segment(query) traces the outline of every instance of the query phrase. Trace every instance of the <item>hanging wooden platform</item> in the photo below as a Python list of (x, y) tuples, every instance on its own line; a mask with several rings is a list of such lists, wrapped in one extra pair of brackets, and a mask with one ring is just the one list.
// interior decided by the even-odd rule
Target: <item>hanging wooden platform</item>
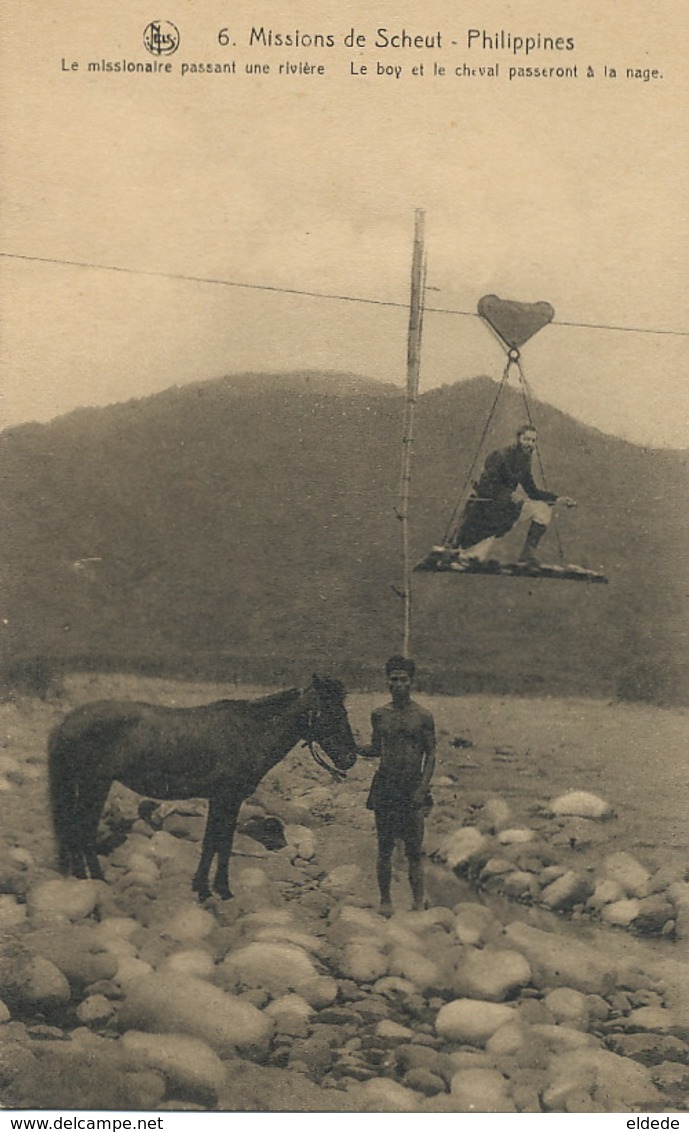
[(493, 559), (482, 561), (471, 559), (460, 562), (456, 551), (451, 552), (448, 560), (446, 551), (441, 547), (433, 547), (427, 556), (414, 566), (414, 572), (454, 573), (458, 575), (507, 576), (542, 579), (568, 580), (607, 584), (608, 580), (605, 575), (578, 565), (570, 564), (560, 566), (551, 564), (529, 564), (517, 562), (503, 562)]

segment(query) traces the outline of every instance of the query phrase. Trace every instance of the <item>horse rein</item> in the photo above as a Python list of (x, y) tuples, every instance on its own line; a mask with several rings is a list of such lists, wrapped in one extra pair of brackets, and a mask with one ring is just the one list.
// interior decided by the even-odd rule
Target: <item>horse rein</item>
[[(309, 737), (303, 740), (303, 746), (308, 749), (315, 762), (324, 769), (338, 782), (346, 780), (346, 773), (340, 770), (325, 760), (316, 747), (317, 740), (310, 734)], [(308, 719), (308, 725), (309, 733), (313, 732), (314, 725), (320, 714), (320, 709), (310, 709)]]

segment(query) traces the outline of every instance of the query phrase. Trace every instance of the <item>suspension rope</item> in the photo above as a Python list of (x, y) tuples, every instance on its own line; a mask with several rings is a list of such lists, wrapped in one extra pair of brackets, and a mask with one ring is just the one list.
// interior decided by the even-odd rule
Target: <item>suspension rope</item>
[(500, 398), (508, 378), (512, 360), (508, 359), (497, 391), (480, 439), (458, 498), (443, 536), (443, 546), (448, 545), (461, 514), (465, 500), (465, 495), (475, 470), (481, 450), (487, 435)]
[[(537, 432), (530, 404), (531, 391), (519, 355), (519, 351), (515, 351), (516, 356), (513, 360), (518, 372), (520, 389), (524, 403), (527, 420), (531, 428)], [(560, 563), (564, 565), (564, 554), (559, 529), (557, 525), (557, 517), (553, 511), (552, 526), (555, 533)], [(535, 449), (539, 469), (544, 489), (549, 490), (542, 459), (538, 443), (536, 443)]]

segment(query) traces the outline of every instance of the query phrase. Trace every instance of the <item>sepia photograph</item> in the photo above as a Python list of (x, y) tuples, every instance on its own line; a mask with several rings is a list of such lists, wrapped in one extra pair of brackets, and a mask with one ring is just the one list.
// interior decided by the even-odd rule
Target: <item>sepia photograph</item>
[(320, 2), (148, 0), (6, 0), (1, 17), (2, 147), (0, 245), (0, 455), (3, 527), (0, 626), (0, 1128), (176, 1130), (245, 1114), (459, 1115), (471, 1125), (518, 1115), (625, 1114), (620, 1127), (682, 1129), (689, 1111), (689, 527), (688, 129), (687, 7), (678, 0), (585, 0)]

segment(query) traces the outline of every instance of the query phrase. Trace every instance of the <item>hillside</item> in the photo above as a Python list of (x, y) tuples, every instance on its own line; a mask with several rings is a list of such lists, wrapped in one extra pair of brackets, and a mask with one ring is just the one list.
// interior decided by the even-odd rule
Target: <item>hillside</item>
[[(300, 679), (308, 665), (330, 665), (360, 684), (401, 641), (401, 604), (390, 587), (400, 581), (400, 533), (396, 515), (404, 393), (393, 386), (337, 375), (248, 375), (177, 388), (141, 401), (71, 413), (47, 425), (27, 425), (4, 432), (0, 469), (5, 486), (7, 663), (35, 656), (62, 658), (66, 663), (133, 667), (256, 679)], [(610, 586), (430, 575), (415, 575), (413, 644), (429, 689), (621, 694), (662, 701), (687, 699), (686, 638), (687, 535), (682, 503), (686, 487), (686, 457), (680, 453), (642, 449), (584, 426), (551, 407), (536, 403), (534, 411), (549, 485), (581, 501), (559, 524), (566, 560), (606, 569)], [(425, 393), (419, 398), (413, 466), (412, 542), (419, 558), (442, 535), (497, 388), (485, 378)], [(507, 443), (523, 414), (521, 400), (508, 389), (490, 445)], [(554, 561), (558, 550), (551, 532), (543, 548)]]

